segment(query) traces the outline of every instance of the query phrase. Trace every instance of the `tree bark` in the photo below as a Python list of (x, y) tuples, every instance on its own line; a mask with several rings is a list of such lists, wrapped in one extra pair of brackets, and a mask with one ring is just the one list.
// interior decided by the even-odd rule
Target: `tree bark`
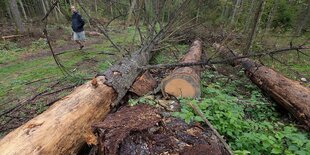
[[(200, 88), (200, 67), (180, 67), (182, 68), (177, 68), (173, 71), (171, 75), (165, 78), (161, 83), (162, 87), (162, 91), (165, 95), (169, 94), (174, 96), (177, 97), (189, 97), (196, 98), (200, 97), (201, 93)], [(197, 62), (201, 60), (202, 49), (202, 45), (201, 41), (197, 40), (195, 40), (188, 52), (184, 57), (182, 61), (182, 63), (184, 63)]]
[[(278, 104), (282, 106), (286, 109), (298, 120), (306, 125), (309, 130), (310, 128), (310, 89), (302, 85), (297, 81), (292, 80), (287, 78), (281, 74), (276, 72), (272, 69), (262, 65), (248, 58), (244, 58), (242, 59), (238, 59), (230, 62), (231, 65), (241, 65), (246, 69), (246, 74), (251, 80), (253, 82), (260, 88), (264, 91), (268, 93)], [(222, 47), (218, 44), (213, 45), (220, 50), (221, 55), (225, 58), (229, 58), (238, 57), (239, 55), (222, 46)]]
[(21, 15), (20, 17), (20, 12), (19, 12), (16, 0), (10, 0), (10, 10), (11, 12), (17, 27), (20, 33), (21, 32), (25, 32), (25, 28), (22, 22)]
[(93, 137), (91, 130), (91, 125), (95, 122), (102, 120), (105, 117), (112, 107), (116, 106), (118, 102), (122, 99), (136, 78), (142, 70), (138, 69), (142, 66), (146, 65), (150, 59), (153, 53), (151, 51), (153, 48), (163, 36), (162, 33), (154, 37), (154, 39), (147, 43), (140, 49), (132, 54), (130, 58), (126, 58), (114, 65), (104, 73), (104, 76), (100, 75), (91, 81), (77, 88), (72, 94), (65, 97), (56, 103), (46, 111), (10, 133), (2, 139), (0, 141), (0, 151), (2, 155), (21, 154), (77, 154), (83, 144), (89, 141), (89, 137)]

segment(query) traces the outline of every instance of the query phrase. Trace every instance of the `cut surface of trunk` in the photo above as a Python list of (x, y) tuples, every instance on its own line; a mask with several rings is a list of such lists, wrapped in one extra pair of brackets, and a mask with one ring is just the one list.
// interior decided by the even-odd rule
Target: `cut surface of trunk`
[[(302, 85), (297, 81), (292, 80), (287, 78), (281, 74), (276, 72), (272, 69), (262, 65), (248, 58), (244, 58), (242, 59), (238, 59), (230, 62), (231, 65), (241, 65), (246, 70), (246, 74), (251, 80), (253, 82), (260, 88), (264, 91), (268, 93), (276, 102), (287, 110), (298, 120), (306, 125), (309, 130), (310, 128), (310, 89)], [(214, 46), (219, 49), (222, 56), (226, 58), (233, 58), (239, 55), (222, 46), (221, 48), (219, 44), (215, 44)]]
[(157, 82), (147, 70), (142, 76), (138, 77), (134, 83), (131, 87), (130, 91), (138, 95), (138, 96), (142, 96), (145, 95), (150, 92), (154, 90), (157, 86)]
[[(187, 97), (196, 98), (200, 97), (201, 93), (200, 88), (200, 68), (198, 67), (182, 67), (180, 68), (176, 68), (172, 73), (172, 74), (167, 77), (163, 80), (162, 81), (162, 91), (165, 95), (168, 94), (172, 95), (176, 97)], [(191, 46), (188, 53), (184, 56), (183, 60), (181, 60), (182, 63), (199, 62), (201, 59), (202, 49), (202, 45), (201, 41), (197, 40), (196, 40)]]

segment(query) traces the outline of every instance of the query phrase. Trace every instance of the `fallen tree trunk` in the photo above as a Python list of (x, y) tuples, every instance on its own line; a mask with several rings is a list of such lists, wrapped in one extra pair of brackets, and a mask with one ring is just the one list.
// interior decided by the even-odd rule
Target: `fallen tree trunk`
[(2, 155), (23, 154), (77, 154), (80, 149), (87, 141), (88, 137), (92, 137), (91, 133), (91, 125), (95, 122), (102, 120), (105, 117), (112, 107), (116, 105), (124, 96), (134, 81), (141, 71), (140, 67), (147, 64), (152, 55), (151, 51), (154, 46), (161, 38), (161, 33), (156, 36), (138, 51), (132, 54), (131, 58), (126, 58), (113, 66), (102, 75), (100, 75), (91, 81), (75, 89), (71, 95), (69, 95), (58, 101), (46, 111), (10, 133), (0, 140), (0, 151)]
[[(310, 89), (302, 85), (298, 82), (287, 78), (281, 74), (276, 72), (272, 69), (262, 65), (248, 58), (241, 58), (243, 59), (238, 59), (228, 62), (232, 65), (241, 65), (246, 71), (246, 75), (260, 88), (269, 94), (278, 104), (282, 106), (286, 109), (298, 120), (306, 125), (309, 130), (310, 128)], [(228, 49), (218, 44), (214, 44), (214, 47), (216, 47), (224, 58), (231, 58), (238, 57), (239, 55)]]
[[(176, 97), (189, 97), (196, 98), (200, 97), (201, 93), (200, 88), (200, 67), (181, 67), (175, 69), (170, 76), (166, 77), (162, 82), (162, 91), (164, 94), (168, 94), (172, 95)], [(202, 45), (201, 41), (197, 40), (195, 41), (194, 41), (189, 50), (189, 51), (180, 62), (185, 63), (199, 62), (201, 59), (202, 49)]]

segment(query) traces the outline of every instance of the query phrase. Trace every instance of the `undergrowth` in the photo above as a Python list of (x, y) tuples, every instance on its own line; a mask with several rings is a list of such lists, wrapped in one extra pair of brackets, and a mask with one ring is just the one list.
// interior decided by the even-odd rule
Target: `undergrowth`
[[(228, 83), (226, 79), (220, 80), (218, 78), (217, 82), (210, 83), (206, 88), (206, 86), (202, 87), (203, 94), (203, 98), (201, 101), (189, 99), (181, 99), (182, 108), (180, 112), (173, 113), (174, 115), (183, 119), (188, 123), (193, 121), (204, 122), (193, 110), (188, 104), (190, 102), (197, 105), (204, 114), (205, 116), (214, 126), (227, 140), (229, 144), (236, 154), (296, 154), (303, 155), (310, 154), (310, 140), (308, 134), (296, 128), (293, 123), (283, 121), (281, 115), (277, 112), (275, 103), (270, 102), (264, 98), (255, 85), (251, 84), (245, 84), (240, 80), (234, 80)], [(203, 76), (205, 81), (206, 79), (218, 76), (214, 73), (206, 72)], [(243, 91), (240, 91), (239, 87), (243, 87)]]

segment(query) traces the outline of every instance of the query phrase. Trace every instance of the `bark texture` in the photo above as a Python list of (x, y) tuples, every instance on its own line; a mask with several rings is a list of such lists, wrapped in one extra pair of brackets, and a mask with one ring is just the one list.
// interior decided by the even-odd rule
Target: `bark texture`
[[(200, 88), (200, 67), (182, 67), (180, 68), (176, 68), (172, 73), (172, 74), (167, 77), (163, 80), (162, 81), (162, 91), (164, 94), (168, 94), (172, 95), (176, 97), (189, 97), (196, 98), (200, 97), (201, 93)], [(186, 54), (181, 62), (184, 63), (199, 62), (201, 59), (202, 49), (202, 45), (201, 41), (197, 40), (195, 41), (194, 41), (188, 53)]]
[[(242, 59), (238, 59), (230, 62), (231, 65), (241, 65), (246, 71), (246, 75), (260, 88), (269, 94), (278, 104), (282, 106), (286, 109), (298, 120), (302, 122), (310, 129), (310, 89), (302, 85), (297, 81), (292, 80), (287, 78), (281, 74), (276, 72), (272, 69), (262, 65), (248, 58), (244, 58)], [(222, 46), (221, 48), (219, 44), (213, 45), (220, 50), (220, 52), (224, 58), (231, 58), (236, 57), (239, 55)]]

